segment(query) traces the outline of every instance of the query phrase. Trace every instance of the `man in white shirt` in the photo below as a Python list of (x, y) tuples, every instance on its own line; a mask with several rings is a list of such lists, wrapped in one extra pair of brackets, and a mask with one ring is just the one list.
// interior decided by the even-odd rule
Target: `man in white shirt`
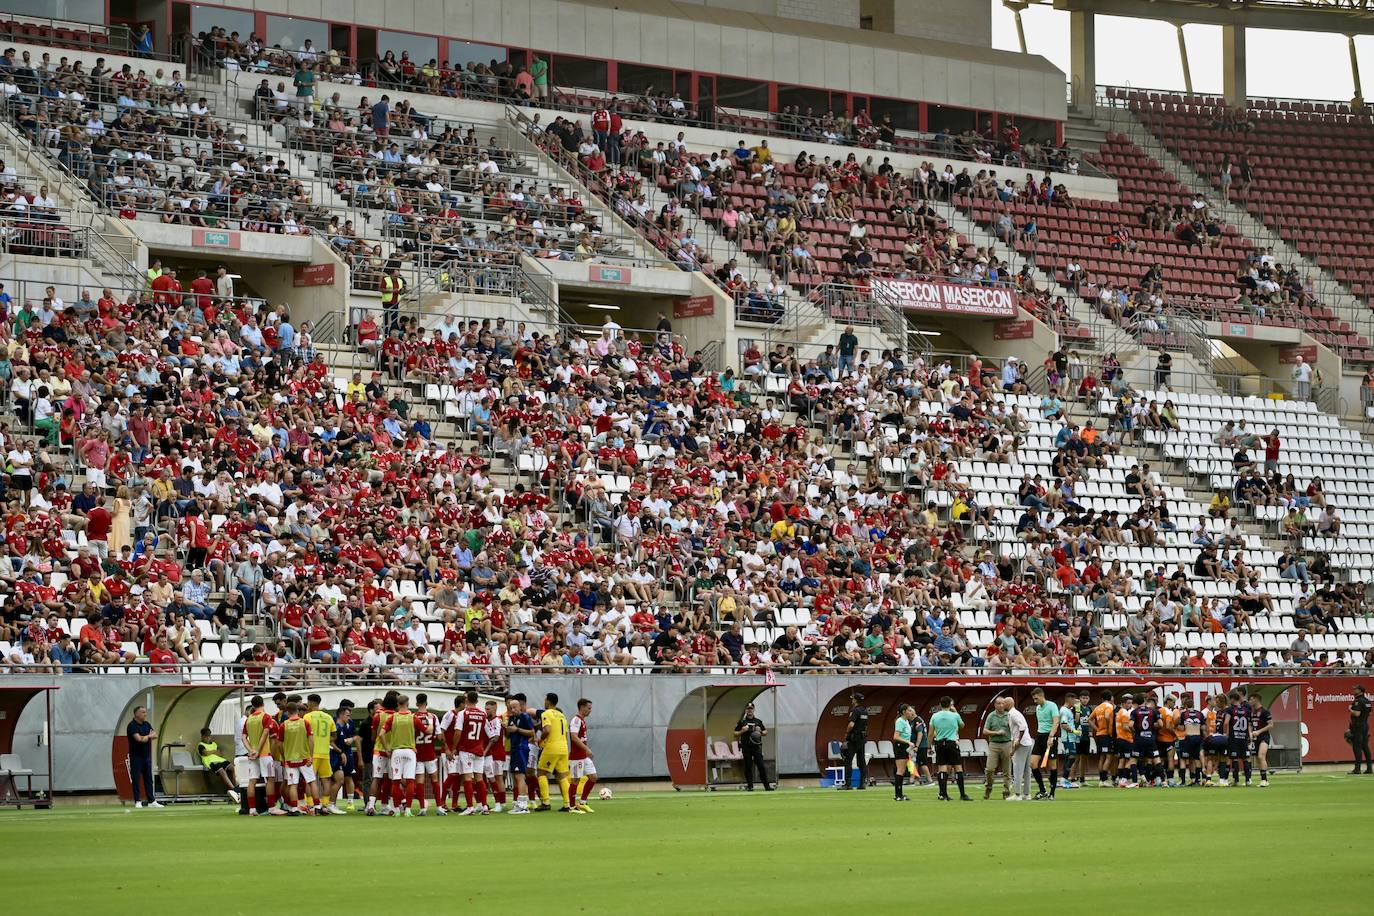
[(1013, 764), (1012, 795), (1007, 799), (1011, 801), (1022, 801), (1030, 798), (1030, 761), (1033, 745), (1033, 741), (1026, 718), (1012, 701), (1008, 713), (1008, 719), (1012, 732), (1011, 739), (1013, 746)]

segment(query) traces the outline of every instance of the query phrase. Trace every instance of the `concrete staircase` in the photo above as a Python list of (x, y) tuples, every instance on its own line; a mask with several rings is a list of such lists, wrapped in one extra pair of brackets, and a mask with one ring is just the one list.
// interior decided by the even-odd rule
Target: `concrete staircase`
[(1092, 153), (1096, 153), (1106, 141), (1107, 128), (1101, 124), (1093, 117), (1071, 111), (1064, 128), (1064, 143), (1076, 150)]

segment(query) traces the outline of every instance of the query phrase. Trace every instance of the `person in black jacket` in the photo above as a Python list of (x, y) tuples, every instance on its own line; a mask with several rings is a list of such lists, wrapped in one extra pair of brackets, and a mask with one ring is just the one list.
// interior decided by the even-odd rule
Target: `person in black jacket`
[(768, 778), (763, 752), (763, 740), (767, 734), (767, 729), (762, 720), (755, 715), (755, 705), (751, 702), (746, 707), (734, 730), (743, 756), (743, 767), (748, 791), (754, 791), (754, 774), (757, 773), (765, 791), (773, 791)]
[[(868, 710), (863, 704), (864, 695), (856, 692), (851, 695), (851, 708), (845, 734), (843, 753), (843, 760), (845, 783), (841, 788), (847, 790), (853, 788), (866, 789), (866, 768), (865, 751)], [(859, 774), (855, 780), (856, 786), (850, 786), (850, 777), (856, 767)]]

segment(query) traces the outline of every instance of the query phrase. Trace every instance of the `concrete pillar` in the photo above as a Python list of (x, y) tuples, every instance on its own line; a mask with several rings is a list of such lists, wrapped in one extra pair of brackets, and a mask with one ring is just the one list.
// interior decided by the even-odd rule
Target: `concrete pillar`
[(1363, 99), (1362, 85), (1354, 34), (1347, 37), (1351, 71), (1355, 99)]
[(1096, 79), (1096, 67), (1095, 18), (1093, 12), (1071, 11), (1070, 17), (1071, 67), (1071, 82), (1073, 106), (1078, 112), (1091, 114), (1094, 107)]
[(1190, 63), (1183, 23), (1175, 23), (1180, 59), (1186, 92), (1190, 95), (1194, 92), (1191, 74)]
[(1247, 102), (1246, 59), (1246, 43), (1244, 26), (1222, 26), (1223, 36), (1223, 85), (1225, 101), (1232, 107), (1244, 107)]

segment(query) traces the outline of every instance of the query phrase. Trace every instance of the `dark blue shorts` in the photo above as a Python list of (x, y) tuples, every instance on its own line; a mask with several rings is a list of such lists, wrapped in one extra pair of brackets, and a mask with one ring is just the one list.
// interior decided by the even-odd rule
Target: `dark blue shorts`
[(1156, 740), (1152, 737), (1148, 738), (1136, 737), (1133, 743), (1133, 752), (1134, 756), (1144, 759), (1159, 757), (1159, 751)]
[(1228, 745), (1227, 756), (1236, 759), (1244, 759), (1250, 757), (1250, 744), (1248, 738), (1231, 737), (1228, 741)]
[(510, 763), (509, 769), (511, 773), (518, 773), (523, 774), (528, 772), (528, 748), (515, 748), (511, 748), (509, 759)]
[(346, 755), (342, 754), (337, 750), (331, 750), (330, 759), (330, 764), (335, 773), (341, 773), (346, 776), (353, 776), (356, 772), (356, 764), (354, 755), (350, 754)]
[(1134, 744), (1132, 740), (1118, 738), (1114, 740), (1115, 748), (1114, 753), (1119, 757), (1130, 757), (1134, 755)]
[(1228, 742), (1225, 736), (1221, 735), (1213, 735), (1206, 738), (1204, 744), (1204, 751), (1209, 754), (1220, 755), (1225, 755), (1228, 750)]
[(1200, 759), (1202, 751), (1202, 738), (1199, 734), (1194, 736), (1187, 736), (1183, 738), (1179, 745), (1179, 758), (1185, 760), (1196, 760)]

